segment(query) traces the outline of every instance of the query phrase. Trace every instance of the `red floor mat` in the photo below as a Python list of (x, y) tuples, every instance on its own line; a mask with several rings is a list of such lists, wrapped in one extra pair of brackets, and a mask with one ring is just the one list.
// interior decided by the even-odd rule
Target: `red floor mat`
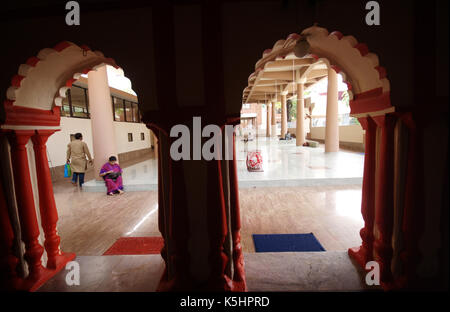
[(134, 255), (155, 254), (159, 254), (164, 244), (163, 237), (121, 237), (102, 255)]

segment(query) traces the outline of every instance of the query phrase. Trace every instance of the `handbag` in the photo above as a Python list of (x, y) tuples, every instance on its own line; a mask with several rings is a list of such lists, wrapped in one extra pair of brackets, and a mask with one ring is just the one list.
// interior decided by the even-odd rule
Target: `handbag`
[(107, 174), (105, 178), (112, 179), (114, 181), (122, 174), (119, 172), (114, 172), (112, 173)]
[(71, 169), (70, 164), (66, 164), (64, 168), (64, 177), (66, 178), (70, 178), (71, 176)]

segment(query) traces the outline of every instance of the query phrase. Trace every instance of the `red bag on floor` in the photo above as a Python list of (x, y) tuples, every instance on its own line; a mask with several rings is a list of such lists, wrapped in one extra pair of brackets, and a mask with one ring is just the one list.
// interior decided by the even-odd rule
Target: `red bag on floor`
[(263, 171), (263, 161), (260, 149), (255, 151), (251, 151), (247, 152), (247, 158), (246, 162), (248, 171), (255, 172), (259, 171)]

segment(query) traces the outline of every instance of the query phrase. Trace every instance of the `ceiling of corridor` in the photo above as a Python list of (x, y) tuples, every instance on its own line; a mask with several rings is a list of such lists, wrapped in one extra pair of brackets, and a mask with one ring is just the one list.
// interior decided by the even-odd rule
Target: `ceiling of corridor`
[(272, 48), (264, 51), (261, 58), (255, 63), (255, 70), (248, 78), (248, 86), (244, 88), (242, 97), (243, 103), (253, 103), (264, 102), (272, 99), (279, 102), (280, 94), (287, 94), (288, 97), (295, 96), (297, 91), (297, 84), (304, 84), (304, 91), (328, 76), (328, 68), (332, 68), (341, 75), (348, 88), (350, 99), (355, 95), (370, 94), (378, 94), (389, 92), (390, 88), (389, 81), (386, 77), (386, 71), (379, 64), (377, 55), (370, 52), (365, 44), (359, 42), (352, 36), (345, 36), (337, 31), (330, 33), (324, 28), (314, 26), (304, 30), (301, 34), (293, 33), (285, 39), (278, 40)]
[(258, 70), (249, 77), (248, 86), (244, 89), (243, 98), (243, 103), (252, 103), (260, 101), (263, 102), (272, 98), (278, 98), (283, 93), (289, 96), (295, 96), (297, 88), (296, 83), (303, 83), (306, 90), (314, 84), (327, 77), (327, 65), (322, 60), (318, 60), (311, 56), (300, 58), (296, 57), (292, 51), (284, 57), (278, 56), (275, 60), (267, 62), (262, 69)]

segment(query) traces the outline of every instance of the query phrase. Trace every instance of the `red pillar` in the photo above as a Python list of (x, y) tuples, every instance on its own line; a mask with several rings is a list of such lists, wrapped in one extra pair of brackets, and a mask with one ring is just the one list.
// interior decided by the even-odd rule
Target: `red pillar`
[(423, 208), (421, 184), (423, 178), (419, 172), (422, 170), (420, 156), (422, 152), (419, 146), (419, 134), (424, 132), (417, 129), (417, 125), (414, 121), (411, 113), (401, 114), (401, 119), (408, 129), (409, 136), (408, 147), (407, 168), (406, 175), (404, 201), (402, 229), (405, 243), (404, 250), (400, 253), (400, 257), (403, 263), (403, 273), (399, 279), (398, 283), (400, 288), (420, 286), (424, 285), (415, 285), (417, 278), (415, 271), (421, 258), (418, 244), (423, 230)]
[(356, 260), (359, 265), (364, 269), (367, 262), (371, 261), (373, 258), (373, 244), (374, 238), (373, 231), (375, 207), (375, 171), (376, 149), (376, 132), (377, 126), (371, 117), (363, 117), (358, 119), (362, 127), (365, 131), (365, 147), (364, 172), (362, 190), (362, 196), (361, 211), (364, 221), (364, 227), (360, 230), (360, 235), (362, 239), (362, 246), (351, 248), (348, 251), (349, 255)]
[(41, 224), (45, 234), (45, 241), (44, 245), (48, 257), (47, 268), (58, 270), (65, 266), (65, 264), (75, 258), (75, 254), (71, 253), (66, 254), (60, 251), (60, 238), (56, 231), (56, 225), (58, 220), (58, 216), (54, 196), (50, 172), (48, 162), (46, 144), (49, 136), (53, 134), (56, 130), (37, 130), (35, 135), (32, 138), (36, 164), (36, 169), (39, 193), (39, 206), (41, 218)]
[[(15, 191), (22, 236), (26, 248), (24, 256), (28, 264), (29, 270), (29, 274), (27, 281), (33, 283), (40, 280), (45, 274), (46, 269), (42, 266), (41, 259), (44, 249), (39, 243), (38, 238), (40, 234), (36, 214), (29, 168), (26, 146), (31, 136), (34, 135), (34, 131), (22, 130), (17, 130), (8, 134), (8, 138), (11, 146), (11, 159), (13, 171)], [(24, 288), (28, 288), (25, 284)]]
[(390, 266), (393, 253), (392, 242), (393, 222), (394, 202), (393, 198), (394, 194), (394, 132), (396, 117), (390, 113), (386, 115), (374, 117), (375, 122), (381, 129), (381, 133), (379, 159), (377, 174), (378, 180), (376, 199), (375, 216), (376, 232), (374, 244), (374, 258), (378, 263), (380, 267), (380, 277), (381, 283), (384, 288), (390, 288), (389, 284), (392, 282), (392, 274)]
[(231, 226), (233, 245), (233, 262), (234, 266), (233, 287), (233, 291), (247, 291), (246, 280), (245, 282), (244, 260), (240, 238), (241, 238), (240, 233), (241, 224), (240, 217), (239, 192), (238, 185), (237, 162), (236, 154), (235, 133), (233, 133), (233, 158), (230, 162), (230, 188)]
[[(0, 281), (0, 291), (13, 290), (18, 288), (19, 279), (16, 270), (19, 261), (13, 252), (13, 245), (14, 235), (9, 216), (6, 200), (3, 191), (3, 186), (0, 179), (0, 270), (1, 274)], [(4, 174), (1, 171), (0, 174)]]
[(208, 262), (211, 269), (210, 278), (208, 284), (208, 288), (213, 291), (230, 291), (233, 287), (225, 273), (225, 269), (228, 261), (232, 261), (227, 255), (224, 250), (224, 244), (228, 229), (227, 226), (227, 219), (225, 205), (225, 201), (221, 167), (220, 160), (213, 161), (208, 162), (208, 172), (207, 201), (209, 207), (215, 207), (215, 209), (209, 209), (207, 213), (208, 232), (209, 240), (209, 249)]

